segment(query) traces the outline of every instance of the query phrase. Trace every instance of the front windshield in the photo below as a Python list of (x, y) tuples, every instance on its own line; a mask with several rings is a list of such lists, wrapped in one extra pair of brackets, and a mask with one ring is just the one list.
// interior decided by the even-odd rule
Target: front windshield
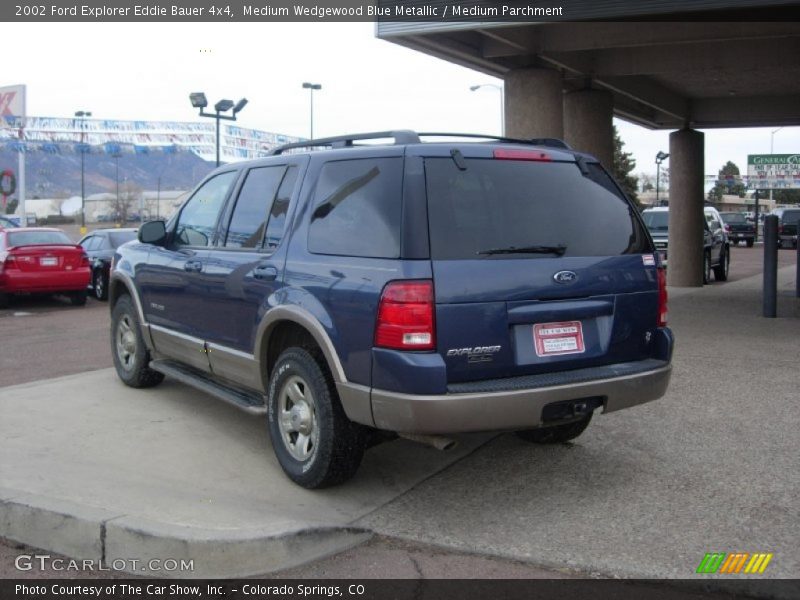
[(645, 211), (642, 216), (646, 226), (651, 232), (656, 231), (668, 231), (668, 211)]

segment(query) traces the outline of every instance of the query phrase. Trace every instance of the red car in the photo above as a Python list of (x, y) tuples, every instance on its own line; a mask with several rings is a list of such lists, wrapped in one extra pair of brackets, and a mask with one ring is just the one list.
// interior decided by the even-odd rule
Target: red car
[(64, 232), (58, 229), (46, 228), (16, 228), (14, 229), (0, 229), (0, 308), (7, 306), (12, 295), (19, 293), (34, 294), (63, 294), (69, 297), (73, 305), (84, 305), (86, 301), (86, 290), (91, 274), (91, 267), (87, 256), (81, 246), (74, 244)]

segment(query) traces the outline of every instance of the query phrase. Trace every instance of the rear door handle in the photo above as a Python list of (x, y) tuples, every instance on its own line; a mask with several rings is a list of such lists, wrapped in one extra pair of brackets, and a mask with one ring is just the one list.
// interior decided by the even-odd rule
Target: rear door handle
[(184, 270), (188, 272), (198, 272), (202, 271), (203, 265), (202, 261), (189, 260), (184, 265)]
[(259, 280), (272, 281), (277, 279), (278, 273), (277, 268), (273, 266), (269, 265), (258, 265), (254, 270), (254, 277)]

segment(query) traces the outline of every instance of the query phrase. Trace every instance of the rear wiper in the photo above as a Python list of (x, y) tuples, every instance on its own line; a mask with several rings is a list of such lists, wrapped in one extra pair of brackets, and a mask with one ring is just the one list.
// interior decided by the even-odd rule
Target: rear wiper
[(476, 254), (483, 255), (510, 254), (525, 254), (529, 253), (534, 254), (553, 254), (560, 256), (564, 254), (567, 248), (567, 247), (563, 245), (551, 246), (536, 245), (532, 246), (497, 248), (480, 251)]

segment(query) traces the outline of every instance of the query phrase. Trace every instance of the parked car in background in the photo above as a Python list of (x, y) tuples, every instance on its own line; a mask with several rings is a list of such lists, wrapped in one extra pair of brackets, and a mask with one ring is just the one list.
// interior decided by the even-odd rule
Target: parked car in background
[(78, 241), (90, 259), (92, 272), (89, 287), (95, 297), (99, 300), (106, 300), (108, 296), (108, 289), (110, 266), (115, 250), (123, 244), (135, 239), (137, 230), (130, 228), (126, 229), (115, 228), (95, 230)]
[(800, 221), (800, 208), (779, 208), (772, 211), (772, 214), (778, 216), (778, 234), (779, 248), (788, 247), (797, 248), (798, 240), (798, 221)]
[[(730, 264), (730, 246), (718, 211), (712, 207), (704, 207), (704, 225), (703, 280), (704, 284), (710, 283), (712, 270), (716, 281), (727, 281)], [(662, 261), (666, 266), (668, 262), (669, 228), (669, 207), (654, 207), (646, 209), (642, 212), (642, 217), (651, 235)]]
[(741, 241), (745, 241), (748, 247), (753, 247), (755, 239), (756, 226), (752, 219), (748, 218), (745, 213), (731, 212), (722, 212), (720, 214), (727, 232), (730, 243), (736, 245)]
[[(370, 441), (395, 434), (446, 448), (454, 443), (445, 435), (475, 431), (516, 431), (524, 441), (558, 444), (579, 437), (599, 408), (604, 414), (656, 399), (665, 394), (671, 371), (672, 335), (667, 325), (666, 277), (637, 211), (598, 160), (551, 140), (542, 145), (522, 140), (423, 142), (415, 132), (400, 131), (312, 140), (275, 149), (267, 158), (221, 166), (200, 183), (170, 222), (152, 221), (141, 226), (138, 240), (117, 249), (111, 277), (111, 351), (118, 376), (129, 387), (155, 386), (167, 375), (267, 419), (274, 452), (288, 477), (303, 487), (318, 488), (342, 482), (354, 474)], [(388, 138), (392, 143), (356, 145), (357, 140)]]
[(73, 243), (63, 231), (51, 228), (16, 228), (0, 230), (0, 307), (7, 307), (13, 295), (20, 294), (62, 294), (68, 296), (74, 305), (82, 305), (86, 303), (87, 291), (91, 271), (88, 257), (81, 246)]

